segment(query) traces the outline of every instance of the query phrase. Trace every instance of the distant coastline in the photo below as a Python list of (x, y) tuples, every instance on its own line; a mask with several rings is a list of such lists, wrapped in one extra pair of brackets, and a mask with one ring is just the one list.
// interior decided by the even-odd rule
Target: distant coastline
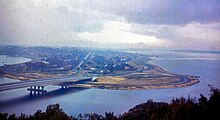
[(1, 58), (0, 65), (0, 66), (9, 65), (18, 64), (28, 62), (30, 62), (32, 59), (26, 57), (14, 56), (7, 55), (3, 54), (0, 54), (0, 60)]
[[(31, 54), (23, 55), (14, 55), (19, 57), (23, 56), (32, 58), (33, 60), (18, 64), (1, 66), (0, 71), (2, 77), (7, 77), (13, 79), (26, 80), (37, 79), (54, 78), (68, 76), (91, 76), (98, 75), (98, 78), (96, 82), (90, 82), (81, 84), (71, 85), (73, 87), (98, 88), (103, 89), (126, 90), (151, 89), (166, 88), (170, 88), (187, 87), (195, 84), (199, 82), (198, 76), (186, 75), (180, 75), (171, 73), (156, 65), (149, 64), (148, 61), (151, 60), (151, 56), (122, 52), (113, 51), (107, 50), (109, 51), (91, 50), (87, 49), (82, 55), (80, 51), (85, 51), (83, 48), (74, 48), (75, 54), (72, 50), (72, 54), (82, 57), (73, 64), (72, 59), (77, 59), (73, 56), (70, 58), (66, 57), (69, 53), (64, 52), (67, 51), (72, 48), (65, 48), (65, 51), (61, 48), (46, 48), (48, 47), (35, 48), (29, 47), (30, 48), (21, 47), (15, 49), (17, 49), (28, 51), (28, 48), (31, 52), (32, 50)], [(54, 54), (56, 50), (57, 54)], [(13, 56), (13, 53), (10, 54)], [(8, 49), (7, 47), (4, 49)], [(45, 51), (48, 50), (49, 52)], [(52, 59), (51, 54), (53, 57)], [(37, 49), (37, 51), (34, 50)]]

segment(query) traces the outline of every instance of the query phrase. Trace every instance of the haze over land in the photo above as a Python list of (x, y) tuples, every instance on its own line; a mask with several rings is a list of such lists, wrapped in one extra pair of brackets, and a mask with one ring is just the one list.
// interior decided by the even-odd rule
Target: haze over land
[[(77, 119), (89, 118), (94, 119), (138, 119), (178, 119), (216, 118), (220, 113), (220, 90), (220, 73), (220, 0), (0, 0), (0, 115), (0, 119), (16, 119), (14, 113), (21, 116), (19, 119), (30, 117), (30, 119), (70, 119), (66, 114), (79, 117)], [(103, 113), (106, 111), (113, 111), (108, 113)], [(212, 92), (210, 97), (210, 87)]]
[(128, 1), (108, 0), (58, 0), (7, 0), (0, 0), (0, 38), (1, 44), (14, 45), (67, 46), (94, 47), (105, 48), (125, 48), (129, 49), (133, 48), (144, 49), (179, 49), (202, 50), (220, 50), (220, 0), (193, 0), (195, 1), (187, 0), (182, 1), (166, 0), (134, 0), (127, 2)]

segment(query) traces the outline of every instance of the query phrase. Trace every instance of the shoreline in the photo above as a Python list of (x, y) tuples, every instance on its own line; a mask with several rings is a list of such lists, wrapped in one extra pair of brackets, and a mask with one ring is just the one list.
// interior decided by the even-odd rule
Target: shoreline
[[(148, 89), (172, 88), (187, 87), (199, 83), (199, 80), (197, 76), (183, 75), (176, 74), (169, 71), (155, 64), (151, 64), (153, 63), (149, 62), (155, 60), (148, 57), (150, 56), (141, 55), (141, 54), (137, 56), (136, 53), (131, 59), (126, 62), (122, 62), (125, 67), (126, 65), (127, 69), (117, 69), (107, 74), (98, 73), (97, 82), (90, 82), (82, 84), (76, 84), (88, 88), (112, 89), (117, 90), (125, 90)], [(63, 71), (64, 67), (68, 68), (68, 66), (52, 68), (53, 64), (45, 63), (45, 61), (34, 61), (40, 58), (32, 56), (29, 62), (26, 62), (9, 65), (5, 65), (0, 67), (0, 76), (4, 77), (23, 81), (30, 80), (42, 79), (53, 78), (61, 78), (67, 76), (89, 76), (93, 77), (95, 73), (89, 73), (90, 71), (86, 67), (77, 72), (76, 68), (68, 69), (64, 70)], [(103, 57), (103, 54), (97, 53), (93, 53), (93, 59), (88, 61), (93, 61), (94, 66), (90, 67), (91, 68), (98, 64), (93, 60), (97, 56), (102, 56), (100, 59)], [(92, 52), (90, 51), (84, 59), (87, 59)], [(48, 65), (49, 66), (45, 71), (43, 65)], [(35, 69), (32, 68), (37, 65), (42, 66), (39, 68), (35, 67)], [(80, 64), (86, 61), (82, 60), (78, 66), (83, 64)], [(109, 55), (108, 58), (114, 57), (114, 55)], [(130, 54), (124, 58), (129, 58)], [(102, 65), (107, 64), (106, 62)], [(117, 64), (116, 62), (113, 63)], [(107, 69), (110, 70), (110, 68)], [(130, 66), (130, 71), (129, 69)], [(70, 85), (73, 86), (75, 85)]]
[[(198, 76), (182, 75), (171, 73), (164, 69), (156, 65), (150, 64), (146, 64), (149, 66), (147, 66), (145, 71), (139, 72), (134, 71), (128, 74), (122, 74), (117, 76), (111, 75), (112, 76), (105, 75), (107, 76), (101, 76), (97, 78), (97, 82), (90, 82), (83, 84), (70, 85), (70, 87), (74, 87), (78, 86), (86, 88), (110, 89), (113, 90), (139, 90), (156, 89), (177, 88), (183, 88), (191, 86), (196, 84), (200, 82), (198, 78)], [(54, 78), (61, 77), (69, 75), (70, 74), (47, 74), (39, 72), (34, 72), (36, 73), (23, 73), (17, 76), (12, 74), (6, 73), (0, 76), (4, 77), (23, 81), (28, 80), (42, 79), (49, 78)]]
[[(27, 62), (30, 62), (33, 61), (33, 58), (29, 58), (29, 57), (23, 57), (23, 56), (12, 56), (12, 55), (5, 55), (5, 54), (0, 54), (0, 56), (7, 58), (7, 59), (16, 58), (16, 59), (23, 59), (22, 62), (19, 62), (19, 60), (18, 60), (18, 62), (15, 62), (15, 63), (5, 63), (5, 61), (2, 61), (2, 63), (0, 64), (0, 67), (6, 66), (5, 65), (16, 65), (17, 64), (27, 63)], [(16, 61), (17, 61), (17, 60)]]

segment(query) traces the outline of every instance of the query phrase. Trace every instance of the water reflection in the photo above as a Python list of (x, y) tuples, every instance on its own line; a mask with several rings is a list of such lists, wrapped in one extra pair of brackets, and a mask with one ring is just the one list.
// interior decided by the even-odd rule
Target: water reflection
[(0, 101), (0, 107), (8, 107), (24, 103), (29, 103), (33, 101), (48, 99), (53, 97), (57, 97), (66, 95), (79, 92), (87, 89), (88, 88), (73, 87), (71, 88), (62, 88), (47, 92), (48, 93), (42, 94), (38, 94), (34, 95), (32, 93), (32, 95), (30, 94), (21, 96), (17, 98), (10, 99), (8, 100)]
[[(0, 93), (0, 112), (15, 113), (19, 115), (22, 112), (28, 114), (32, 114), (38, 110), (45, 110), (47, 105), (57, 103), (59, 103), (64, 111), (70, 115), (77, 115), (81, 113), (87, 113), (94, 112), (100, 114), (104, 114), (105, 111), (112, 111), (117, 115), (127, 111), (131, 108), (138, 104), (145, 102), (149, 99), (156, 101), (170, 102), (173, 98), (182, 96), (187, 98), (188, 96), (195, 97), (199, 98), (200, 93), (208, 97), (210, 89), (207, 84), (210, 84), (217, 88), (220, 88), (219, 77), (220, 79), (220, 73), (219, 75), (220, 67), (219, 60), (213, 58), (220, 58), (217, 56), (204, 54), (198, 55), (199, 54), (187, 56), (186, 55), (180, 56), (180, 55), (176, 57), (173, 53), (170, 56), (166, 55), (157, 55), (163, 58), (163, 56), (169, 56), (166, 58), (178, 58), (178, 60), (159, 60), (151, 61), (152, 63), (160, 66), (171, 72), (179, 74), (194, 75), (200, 76), (200, 83), (194, 85), (186, 88), (157, 89), (149, 90), (117, 90), (95, 89), (85, 89), (79, 88), (61, 89), (57, 86), (47, 86), (47, 90), (51, 91), (44, 95), (35, 96), (35, 97), (29, 95), (26, 89), (19, 89), (3, 92)], [(208, 59), (209, 60), (199, 60), (195, 59), (191, 60), (186, 59), (191, 57), (189, 56), (204, 57), (211, 57), (212, 60)], [(1, 79), (1, 83), (12, 82), (14, 81), (7, 78)], [(184, 59), (179, 60), (180, 57)]]

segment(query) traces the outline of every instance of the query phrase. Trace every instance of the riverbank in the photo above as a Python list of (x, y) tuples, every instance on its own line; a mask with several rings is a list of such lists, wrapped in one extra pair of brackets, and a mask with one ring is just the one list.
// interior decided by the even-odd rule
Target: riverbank
[(17, 75), (15, 74), (5, 73), (1, 75), (0, 76), (3, 77), (4, 77), (12, 79), (21, 80), (21, 81), (26, 80), (32, 80), (41, 79), (56, 78), (66, 77), (68, 75), (66, 74), (48, 74), (36, 72), (32, 72), (34, 73), (24, 73)]
[[(111, 90), (132, 90), (151, 89), (172, 88), (177, 88), (188, 87), (195, 84), (199, 82), (198, 78), (197, 76), (183, 75), (179, 75), (171, 73), (156, 65), (148, 64), (146, 64), (144, 69), (141, 71), (137, 71), (129, 72), (129, 74), (125, 74), (117, 75), (108, 76), (110, 75), (101, 76), (97, 78), (96, 82), (90, 82), (81, 84), (73, 85), (70, 87), (74, 87), (78, 86), (88, 88), (113, 89)], [(8, 73), (2, 75), (3, 77), (12, 78), (10, 79), (29, 80), (37, 79), (54, 78), (64, 77), (70, 74), (49, 74), (36, 72), (34, 73), (24, 73), (20, 74), (17, 76), (12, 74), (8, 74)]]
[[(147, 66), (145, 71), (138, 72), (134, 72), (132, 73), (119, 76), (102, 76), (97, 78), (97, 82), (92, 82), (85, 84), (81, 84), (82, 88), (84, 86), (88, 88), (97, 88), (104, 89), (123, 90), (134, 90), (153, 89), (172, 88), (179, 88), (188, 87), (195, 84), (199, 83), (199, 77), (197, 76), (183, 75), (181, 75), (170, 73), (167, 71), (158, 66), (149, 64), (148, 68)], [(149, 69), (149, 66), (151, 66), (151, 69)]]
[[(138, 104), (146, 102), (146, 100), (151, 99), (155, 101), (164, 101), (169, 103), (173, 98), (178, 98), (182, 96), (186, 98), (190, 96), (193, 98), (199, 98), (200, 93), (207, 97), (210, 95), (208, 84), (215, 86), (216, 88), (220, 88), (219, 79), (219, 60), (184, 60), (166, 60), (162, 59), (164, 60), (150, 61), (150, 62), (163, 68), (164, 70), (181, 75), (193, 75), (200, 76), (200, 82), (189, 87), (179, 88), (158, 89), (128, 90), (117, 90), (94, 88), (82, 90), (78, 90), (77, 88), (72, 88), (68, 91), (62, 92), (60, 90), (61, 86), (46, 86), (45, 89), (52, 92), (38, 97), (32, 97), (30, 98), (29, 94), (25, 88), (2, 92), (0, 94), (0, 112), (6, 112), (10, 114), (16, 113), (14, 114), (20, 115), (21, 112), (27, 114), (34, 114), (38, 110), (45, 110), (47, 105), (52, 104), (59, 103), (64, 111), (68, 114), (76, 116), (81, 113), (89, 113), (94, 112), (101, 115), (104, 115), (103, 111), (111, 111), (118, 115), (128, 111), (131, 108)], [(8, 78), (2, 78), (1, 81), (3, 81)], [(203, 56), (211, 56), (206, 54)], [(102, 106), (98, 108), (97, 106)], [(171, 57), (169, 56), (167, 59)], [(22, 109), (27, 108), (29, 109)]]
[[(77, 86), (82, 86), (88, 88), (99, 88), (103, 89), (124, 90), (156, 89), (161, 88), (172, 88), (187, 87), (195, 84), (199, 82), (199, 78), (195, 76), (175, 74), (167, 71), (157, 65), (148, 64), (152, 57), (147, 55), (130, 53), (115, 51), (92, 50), (79, 48), (74, 48), (74, 52), (69, 48), (65, 48), (60, 49), (56, 48), (25, 48), (21, 47), (20, 49), (26, 51), (32, 51), (31, 54), (20, 55), (32, 58), (38, 60), (34, 60), (27, 62), (10, 65), (0, 66), (0, 76), (10, 78), (12, 79), (25, 80), (42, 79), (63, 77), (68, 76), (98, 76), (97, 81), (95, 82), (90, 82), (81, 84), (77, 84)], [(5, 50), (10, 49), (6, 47)], [(75, 85), (71, 85), (74, 87)]]

